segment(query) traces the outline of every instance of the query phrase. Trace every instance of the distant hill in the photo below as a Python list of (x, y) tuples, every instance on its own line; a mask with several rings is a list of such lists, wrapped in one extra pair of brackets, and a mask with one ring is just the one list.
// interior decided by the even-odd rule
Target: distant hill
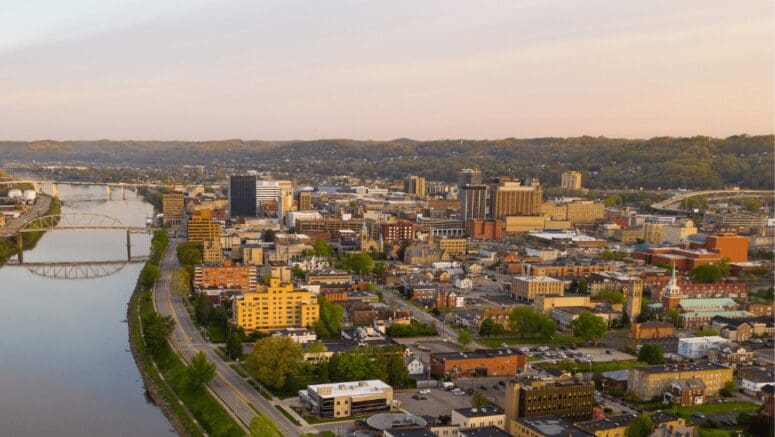
[(423, 175), (433, 180), (455, 181), (457, 168), (478, 166), (487, 177), (499, 175), (536, 176), (546, 183), (558, 184), (562, 170), (575, 169), (584, 173), (584, 185), (591, 188), (716, 188), (733, 185), (754, 188), (773, 188), (773, 135), (755, 136), (740, 135), (722, 139), (706, 137), (660, 137), (639, 140), (596, 137), (477, 140), (458, 139), (419, 141), (404, 138), (388, 141), (363, 141), (343, 139), (277, 142), (233, 140), (196, 142), (174, 141), (66, 141), (0, 142), (0, 156), (6, 160), (97, 164), (142, 167), (166, 167), (186, 165), (201, 165), (238, 170), (254, 169), (278, 171), (291, 174), (354, 175), (370, 177), (401, 178), (409, 174)]

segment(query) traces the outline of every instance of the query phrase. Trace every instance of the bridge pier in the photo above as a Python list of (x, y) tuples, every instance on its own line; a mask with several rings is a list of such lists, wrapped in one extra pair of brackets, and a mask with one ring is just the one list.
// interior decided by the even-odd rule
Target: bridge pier
[(121, 190), (122, 200), (126, 200), (126, 190), (124, 185), (122, 183), (121, 188)]
[(20, 265), (23, 264), (23, 235), (20, 231), (16, 234), (17, 252), (17, 258)]
[(109, 200), (112, 200), (112, 187), (110, 185), (106, 185), (106, 190), (108, 197)]
[(131, 261), (131, 232), (127, 228), (126, 233), (126, 239), (127, 257), (127, 261)]

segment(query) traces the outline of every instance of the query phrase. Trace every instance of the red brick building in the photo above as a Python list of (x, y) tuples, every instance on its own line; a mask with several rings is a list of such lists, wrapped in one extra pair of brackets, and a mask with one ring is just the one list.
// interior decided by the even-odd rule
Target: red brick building
[(401, 220), (393, 223), (383, 223), (381, 226), (381, 232), (382, 238), (385, 243), (398, 243), (407, 240), (414, 240), (416, 232), (416, 228), (414, 224), (410, 222)]
[[(734, 299), (747, 299), (749, 291), (749, 286), (745, 283), (731, 280), (727, 280), (716, 283), (700, 283), (687, 279), (679, 279), (677, 283), (681, 290), (681, 295), (686, 298), (722, 298), (726, 297)], [(652, 298), (656, 300), (661, 300), (663, 290), (671, 277), (667, 275), (642, 275), (642, 279), (644, 283), (644, 287), (648, 287), (651, 291)]]
[(465, 225), (467, 234), (469, 238), (479, 240), (484, 239), (499, 240), (502, 238), (503, 226), (503, 222), (500, 220), (467, 220)]
[(478, 350), (471, 352), (431, 353), (431, 370), (434, 374), (453, 377), (470, 376), (511, 376), (524, 372), (527, 361), (526, 355), (511, 349), (502, 348), (489, 350)]

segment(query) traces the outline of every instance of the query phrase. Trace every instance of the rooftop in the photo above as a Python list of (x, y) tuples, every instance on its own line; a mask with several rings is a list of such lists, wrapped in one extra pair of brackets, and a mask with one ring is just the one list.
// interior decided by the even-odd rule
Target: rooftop
[(680, 317), (685, 318), (712, 318), (718, 316), (724, 316), (722, 317), (736, 318), (753, 317), (756, 315), (748, 311), (740, 310), (735, 310), (731, 311), (701, 311), (681, 313)]
[(729, 298), (700, 298), (696, 299), (681, 299), (680, 303), (681, 307), (688, 309), (700, 307), (709, 307), (713, 306), (720, 307), (725, 307), (736, 306), (738, 305), (733, 299)]
[(520, 281), (536, 283), (544, 282), (548, 283), (553, 282), (561, 282), (560, 280), (547, 276), (517, 276), (513, 278)]
[(452, 410), (463, 416), (469, 418), (482, 417), (486, 417), (496, 415), (501, 415), (505, 412), (500, 408), (494, 405), (490, 405), (485, 407), (479, 408), (463, 408)]
[(571, 422), (556, 416), (539, 416), (541, 417), (521, 418), (514, 419), (516, 422), (544, 436), (551, 437), (588, 437), (587, 433), (573, 426)]
[(486, 427), (473, 429), (461, 430), (459, 432), (460, 437), (510, 437), (510, 434), (506, 432), (501, 429), (494, 426), (488, 426)]
[(605, 418), (582, 422), (575, 424), (576, 427), (593, 435), (597, 430), (608, 430), (623, 427), (625, 427), (637, 417), (637, 415), (627, 414), (625, 415), (613, 416)]
[(472, 359), (490, 358), (491, 357), (515, 355), (524, 355), (520, 352), (509, 348), (499, 348), (497, 349), (481, 349), (470, 352), (450, 352), (436, 353), (432, 354), (432, 359), (443, 360)]
[(705, 336), (703, 337), (691, 337), (683, 338), (679, 339), (679, 342), (687, 343), (691, 344), (714, 343), (722, 343), (730, 341), (719, 336)]
[[(322, 398), (333, 398), (343, 396), (360, 396), (374, 394), (374, 393), (392, 389), (392, 387), (380, 380), (365, 380), (361, 381), (308, 385), (308, 391), (314, 391)], [(331, 391), (325, 394), (320, 393), (329, 390)]]
[(717, 364), (709, 362), (697, 362), (699, 363), (679, 364), (670, 364), (642, 367), (633, 369), (633, 370), (651, 374), (685, 372), (711, 370), (721, 370), (726, 368)]

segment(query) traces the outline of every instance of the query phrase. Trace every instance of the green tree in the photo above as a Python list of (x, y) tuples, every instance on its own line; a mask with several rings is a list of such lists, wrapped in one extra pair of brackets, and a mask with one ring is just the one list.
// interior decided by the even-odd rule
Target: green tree
[(144, 344), (147, 350), (154, 356), (158, 356), (167, 346), (167, 339), (174, 329), (174, 320), (169, 316), (161, 316), (157, 313), (153, 312), (143, 317), (142, 322), (142, 327)]
[(306, 347), (305, 352), (310, 354), (315, 353), (324, 353), (328, 351), (326, 344), (322, 342), (317, 341), (319, 342), (314, 342), (308, 343)]
[(680, 318), (680, 314), (678, 310), (676, 309), (671, 309), (667, 311), (666, 315), (669, 320), (671, 320), (674, 325), (677, 326)]
[(723, 387), (719, 392), (722, 396), (727, 397), (735, 396), (734, 395), (737, 391), (737, 385), (734, 379), (733, 379), (726, 382), (725, 382)]
[(696, 336), (699, 337), (719, 336), (720, 335), (719, 331), (711, 328), (704, 328), (697, 332)]
[(159, 267), (152, 264), (146, 264), (142, 271), (140, 281), (143, 287), (147, 288), (151, 288), (160, 277), (161, 275), (161, 271)]
[(263, 240), (266, 242), (274, 242), (276, 238), (276, 231), (271, 229), (269, 229), (263, 232)]
[(293, 275), (296, 279), (297, 278), (301, 279), (305, 277), (305, 272), (299, 265), (295, 265), (292, 270)]
[(374, 266), (373, 260), (369, 254), (364, 252), (348, 255), (347, 263), (352, 270), (359, 273), (364, 274), (368, 274), (373, 270)]
[(509, 316), (509, 331), (517, 333), (523, 338), (528, 337), (539, 337), (542, 339), (547, 340), (556, 334), (556, 323), (543, 313), (540, 313), (527, 306), (518, 306), (513, 308)]
[(602, 338), (608, 330), (606, 322), (600, 317), (590, 312), (582, 312), (576, 319), (571, 322), (571, 326), (573, 331), (574, 336), (584, 339), (586, 341), (596, 341)]
[(470, 345), (472, 341), (472, 337), (471, 333), (467, 330), (463, 329), (459, 331), (458, 336), (458, 343), (465, 349), (467, 349), (468, 345)]
[(610, 290), (604, 290), (594, 297), (599, 300), (604, 300), (608, 301), (612, 304), (620, 304), (624, 303), (625, 299), (624, 295), (622, 292)]
[(586, 279), (582, 278), (578, 280), (578, 292), (581, 293), (587, 293), (588, 291), (588, 283)]
[(182, 265), (187, 266), (191, 266), (203, 263), (202, 262), (202, 252), (199, 243), (185, 243), (177, 246), (176, 250), (178, 259)]
[(386, 271), (386, 264), (382, 262), (376, 262), (378, 263), (374, 263), (373, 274), (378, 278), (380, 283)]
[(198, 323), (203, 326), (207, 324), (211, 319), (213, 313), (214, 311), (213, 306), (206, 294), (201, 294), (196, 297), (195, 315)]
[(747, 198), (749, 199), (744, 199), (742, 202), (742, 206), (749, 212), (757, 212), (762, 206), (762, 201), (758, 198)]
[(664, 364), (664, 347), (659, 344), (643, 344), (638, 354), (638, 361), (642, 361), (651, 365)]
[(233, 359), (237, 359), (241, 357), (243, 352), (243, 341), (242, 337), (239, 332), (235, 331), (230, 334), (230, 335), (227, 341), (226, 346), (226, 353), (229, 358)]
[(650, 434), (654, 427), (653, 421), (651, 419), (648, 415), (642, 414), (636, 418), (628, 425), (626, 433), (626, 437), (646, 437)]
[(331, 253), (331, 248), (327, 241), (323, 239), (318, 239), (313, 245), (313, 255), (320, 257), (329, 257)]
[(264, 414), (258, 413), (251, 421), (249, 427), (250, 437), (283, 437), (282, 433), (279, 430), (274, 422)]
[(215, 376), (216, 368), (214, 363), (210, 363), (203, 351), (201, 351), (193, 356), (190, 364), (186, 369), (186, 379), (190, 389), (195, 390), (208, 383)]
[(289, 337), (281, 336), (268, 336), (257, 341), (253, 351), (247, 358), (246, 367), (252, 377), (266, 386), (276, 389), (280, 389), (284, 386), (288, 376), (294, 374), (303, 358), (303, 350), (301, 346)]
[(721, 281), (724, 277), (724, 273), (721, 267), (715, 264), (706, 264), (694, 268), (689, 272), (689, 276), (695, 281), (703, 283), (716, 283)]
[(471, 406), (474, 408), (480, 408), (485, 407), (489, 405), (489, 401), (486, 398), (481, 392), (477, 391), (471, 396)]
[(504, 329), (502, 325), (494, 322), (490, 317), (484, 319), (480, 325), (479, 332), (479, 336), (489, 336), (500, 335), (504, 333)]
[(369, 379), (377, 375), (377, 365), (368, 349), (364, 348), (357, 348), (346, 352), (334, 355), (329, 362), (330, 372), (333, 380), (340, 381), (348, 381)]
[(387, 353), (386, 367), (387, 381), (389, 385), (396, 387), (403, 387), (407, 386), (410, 378), (404, 357), (402, 353)]
[(319, 313), (319, 318), (314, 325), (314, 329), (318, 337), (326, 339), (339, 337), (341, 320), (344, 315), (344, 308), (341, 306), (331, 302), (322, 295), (318, 295)]

